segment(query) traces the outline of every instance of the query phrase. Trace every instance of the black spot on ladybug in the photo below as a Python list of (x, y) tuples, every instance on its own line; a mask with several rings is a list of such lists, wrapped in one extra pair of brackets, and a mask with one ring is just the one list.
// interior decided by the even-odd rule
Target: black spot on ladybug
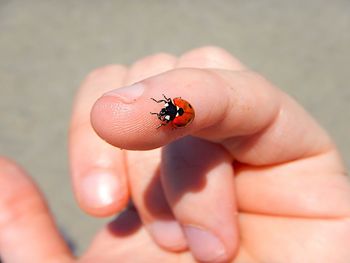
[(179, 116), (182, 116), (184, 112), (185, 111), (181, 108), (179, 108), (177, 112)]

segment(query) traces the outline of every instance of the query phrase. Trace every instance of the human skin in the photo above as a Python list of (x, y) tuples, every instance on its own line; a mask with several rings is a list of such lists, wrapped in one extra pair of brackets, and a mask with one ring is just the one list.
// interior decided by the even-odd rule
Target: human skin
[[(213, 47), (204, 47), (186, 53), (178, 58), (168, 54), (158, 54), (139, 60), (129, 68), (118, 65), (107, 66), (91, 73), (83, 84), (76, 98), (70, 130), (70, 154), (73, 183), (78, 202), (85, 211), (96, 216), (108, 216), (123, 210), (131, 197), (135, 208), (124, 210), (120, 216), (100, 231), (87, 251), (78, 261), (85, 262), (192, 262), (196, 261), (249, 263), (254, 262), (278, 263), (283, 262), (350, 262), (350, 184), (340, 157), (333, 142), (324, 130), (291, 98), (256, 73), (249, 70), (224, 50)], [(12, 191), (0, 192), (0, 249), (0, 255), (10, 263), (33, 258), (33, 262), (70, 262), (74, 260), (58, 233), (41, 195), (22, 170), (5, 158), (1, 162), (1, 186)], [(197, 115), (190, 125), (181, 129), (162, 127), (158, 130), (159, 120), (149, 112), (158, 112), (162, 106), (149, 98), (161, 99), (163, 93), (170, 98), (181, 97), (191, 102)], [(26, 244), (25, 251), (17, 250)], [(136, 83), (128, 88), (118, 89)]]

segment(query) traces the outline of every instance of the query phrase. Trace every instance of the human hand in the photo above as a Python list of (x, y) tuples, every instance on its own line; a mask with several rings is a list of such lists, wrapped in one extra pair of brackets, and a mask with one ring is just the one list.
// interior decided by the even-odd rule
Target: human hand
[[(76, 195), (82, 208), (92, 214), (101, 216), (114, 214), (125, 207), (130, 195), (145, 227), (158, 245), (170, 251), (186, 251), (187, 245), (196, 259), (206, 261), (226, 261), (236, 256), (236, 262), (308, 262), (347, 262), (350, 257), (347, 243), (350, 239), (350, 189), (343, 165), (330, 138), (306, 112), (292, 99), (255, 73), (248, 70), (239, 62), (224, 51), (214, 48), (202, 48), (188, 53), (178, 58), (164, 54), (152, 56), (139, 61), (128, 69), (121, 66), (108, 66), (92, 73), (81, 88), (75, 104), (70, 140), (71, 164)], [(159, 111), (160, 107), (149, 98), (159, 98), (164, 94), (172, 98), (181, 96), (192, 104), (196, 112), (195, 121), (185, 128), (172, 130), (169, 126), (156, 129), (160, 120), (148, 113)], [(92, 124), (99, 135), (111, 145), (98, 138), (90, 125), (90, 109), (97, 97), (107, 91), (138, 82), (134, 89), (125, 89), (106, 94), (97, 101), (91, 114)], [(121, 151), (110, 145), (126, 150)]]
[[(79, 258), (74, 257), (58, 230), (44, 198), (35, 184), (17, 164), (5, 158), (0, 156), (0, 252), (1, 262), (8, 263), (71, 263), (75, 262), (86, 263), (145, 262), (179, 262), (179, 258), (188, 259), (192, 258), (189, 253), (176, 254), (167, 252), (156, 245), (144, 229), (135, 210), (131, 209), (126, 209), (114, 220), (101, 229), (87, 251)], [(72, 222), (72, 224), (79, 224), (79, 222)]]

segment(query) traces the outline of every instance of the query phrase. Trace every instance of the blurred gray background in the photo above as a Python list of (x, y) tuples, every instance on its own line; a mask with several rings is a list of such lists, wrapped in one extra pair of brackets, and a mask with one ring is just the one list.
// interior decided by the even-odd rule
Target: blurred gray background
[(0, 154), (12, 157), (25, 166), (43, 189), (60, 226), (75, 241), (79, 252), (85, 249), (94, 232), (105, 220), (91, 218), (79, 210), (73, 198), (69, 178), (67, 155), (67, 130), (73, 97), (85, 75), (94, 68), (111, 63), (129, 64), (143, 56), (162, 51), (178, 54), (202, 45), (218, 45), (228, 50), (250, 67), (264, 75), (278, 86), (293, 96), (312, 113), (334, 138), (344, 156), (347, 166), (350, 167), (350, 105), (350, 0), (335, 0), (283, 1), (279, 0), (251, 1), (209, 1), (204, 0), (190, 1), (50, 1), (12, 1), (0, 0)]

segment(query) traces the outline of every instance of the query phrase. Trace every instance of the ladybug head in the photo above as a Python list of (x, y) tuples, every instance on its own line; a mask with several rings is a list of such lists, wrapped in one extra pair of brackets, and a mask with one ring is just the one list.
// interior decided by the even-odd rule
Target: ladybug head
[(165, 103), (163, 108), (161, 109), (159, 113), (159, 118), (160, 116), (161, 120), (166, 121), (168, 122), (172, 120), (176, 117), (177, 109), (175, 105), (170, 101)]
[(160, 116), (166, 116), (167, 115), (167, 111), (166, 106), (164, 109), (163, 107), (159, 113)]

